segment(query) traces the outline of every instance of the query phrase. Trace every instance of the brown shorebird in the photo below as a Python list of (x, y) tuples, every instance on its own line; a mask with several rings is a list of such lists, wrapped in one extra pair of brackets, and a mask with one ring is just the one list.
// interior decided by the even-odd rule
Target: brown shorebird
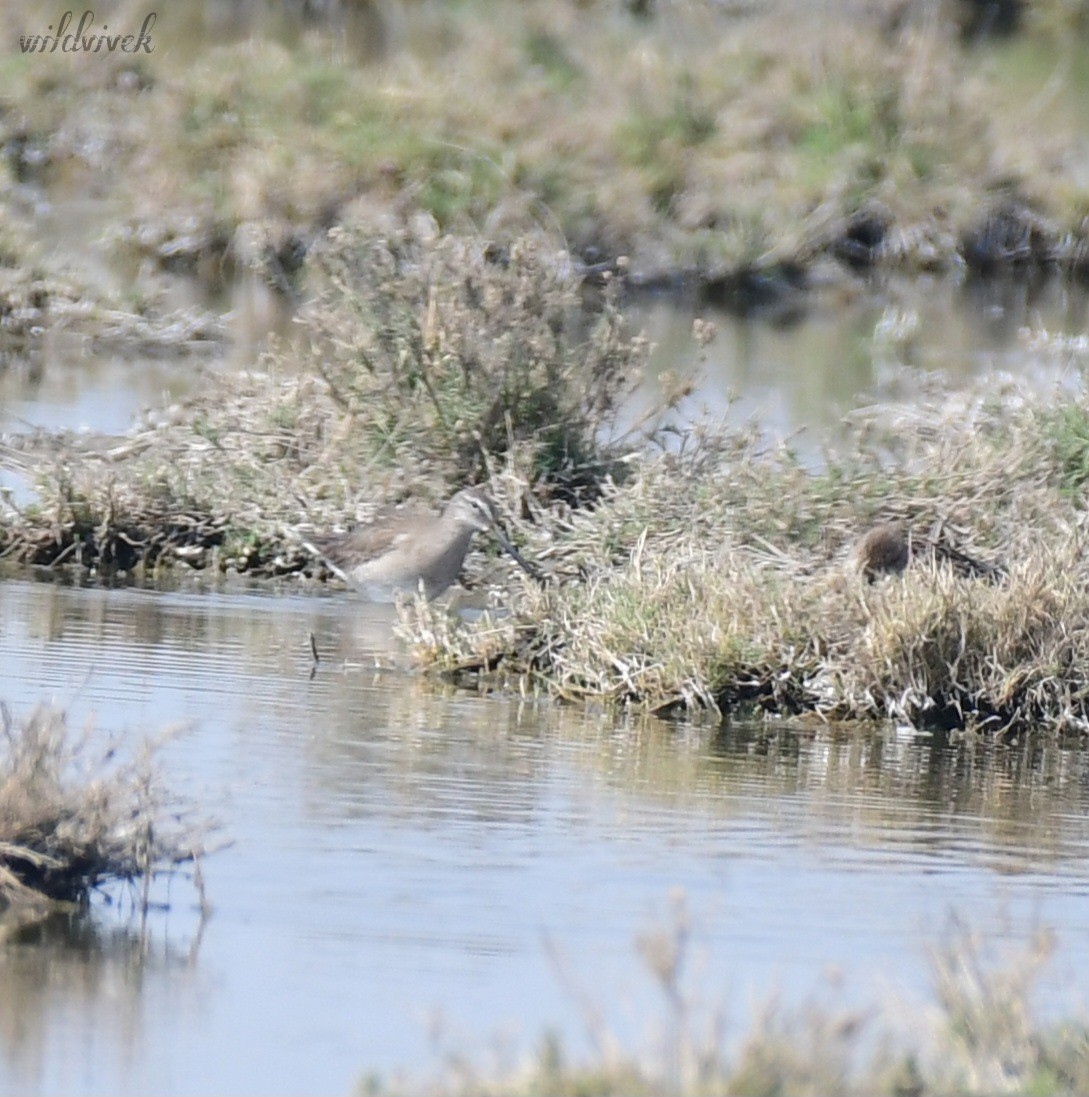
[(541, 573), (520, 555), (503, 531), (493, 502), (480, 488), (465, 488), (452, 497), (441, 515), (408, 510), (391, 512), (356, 530), (303, 543), (309, 550), (321, 557), (342, 580), (376, 600), (389, 600), (397, 591), (412, 593), (421, 589), (429, 600), (440, 594), (456, 581), (475, 532), (491, 531), (500, 545), (530, 577), (542, 582)]
[(891, 521), (876, 525), (858, 540), (851, 554), (852, 564), (861, 575), (871, 582), (880, 576), (902, 573), (913, 558), (922, 557), (951, 568), (959, 576), (971, 578), (982, 578), (992, 581), (999, 581), (1005, 573), (1001, 565), (982, 561), (950, 545), (944, 536), (919, 536), (901, 522)]
[(886, 522), (872, 528), (856, 543), (852, 553), (852, 562), (857, 571), (872, 583), (879, 575), (898, 574), (904, 571), (912, 555), (912, 540), (910, 532), (900, 522)]

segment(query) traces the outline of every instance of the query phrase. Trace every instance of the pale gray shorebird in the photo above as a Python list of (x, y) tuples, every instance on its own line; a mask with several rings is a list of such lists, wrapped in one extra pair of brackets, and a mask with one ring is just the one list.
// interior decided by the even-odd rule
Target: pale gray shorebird
[(440, 515), (412, 510), (391, 512), (356, 530), (303, 543), (309, 550), (320, 556), (343, 581), (375, 600), (389, 600), (396, 592), (413, 593), (421, 589), (428, 599), (438, 596), (457, 580), (475, 532), (491, 532), (499, 544), (532, 579), (543, 581), (540, 572), (520, 555), (502, 529), (494, 503), (484, 491), (470, 487), (455, 493)]

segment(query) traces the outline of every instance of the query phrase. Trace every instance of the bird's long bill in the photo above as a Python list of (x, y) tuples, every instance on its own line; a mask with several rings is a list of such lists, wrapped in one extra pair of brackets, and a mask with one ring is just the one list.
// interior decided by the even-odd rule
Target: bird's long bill
[(497, 524), (492, 524), (492, 531), (500, 545), (531, 579), (542, 585), (546, 584), (544, 576), (538, 568), (524, 559)]

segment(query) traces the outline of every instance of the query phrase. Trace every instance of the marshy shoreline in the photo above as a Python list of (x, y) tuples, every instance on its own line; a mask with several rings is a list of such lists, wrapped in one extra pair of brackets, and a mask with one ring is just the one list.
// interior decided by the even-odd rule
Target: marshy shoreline
[[(353, 220), (375, 237), (402, 231), (423, 216), (445, 233), (481, 233), (499, 243), (535, 231), (592, 268), (624, 262), (633, 285), (699, 285), (709, 300), (746, 311), (828, 290), (838, 294), (876, 271), (1089, 274), (1083, 128), (1053, 86), (1056, 74), (1077, 82), (1086, 18), (1083, 6), (1057, 0), (1025, 6), (1015, 35), (995, 40), (968, 25), (982, 6), (968, 1), (729, 5), (687, 0), (648, 5), (649, 18), (614, 0), (538, 0), (494, 20), (487, 5), (359, 5), (366, 40), (352, 48), (333, 12), (288, 47), (259, 36), (264, 8), (242, 5), (230, 27), (159, 19), (155, 55), (72, 57), (19, 53), (17, 33), (41, 29), (34, 5), (16, 4), (9, 22), (13, 49), (0, 68), (0, 143), (6, 180), (0, 234), (10, 261), (22, 190), (109, 192), (116, 205), (110, 236), (118, 258), (220, 285), (248, 269), (290, 294), (299, 290), (307, 252), (331, 226)], [(115, 25), (137, 27), (147, 13), (130, 1), (110, 17)], [(62, 318), (65, 294), (38, 286)], [(184, 44), (202, 47), (191, 65)], [(154, 309), (154, 293), (132, 311)]]
[[(496, 612), (469, 623), (428, 605), (406, 605), (401, 628), (423, 667), (464, 685), (593, 698), (665, 714), (702, 709), (901, 722), (1001, 736), (1089, 731), (1089, 670), (1082, 542), (1089, 411), (1083, 390), (1044, 393), (999, 377), (947, 392), (918, 376), (911, 401), (853, 412), (844, 441), (815, 468), (751, 431), (677, 418), (693, 382), (667, 379), (657, 408), (620, 432), (620, 412), (648, 364), (649, 344), (623, 320), (625, 286), (683, 283), (742, 313), (851, 292), (882, 271), (943, 272), (951, 278), (1084, 279), (1089, 261), (1089, 215), (1077, 132), (1062, 112), (1018, 114), (1010, 91), (1035, 48), (1073, 71), (1086, 13), (1075, 4), (1034, 4), (1010, 46), (973, 40), (954, 4), (838, 4), (833, 12), (771, 4), (732, 12), (707, 2), (630, 5), (550, 0), (520, 7), (498, 26), (482, 4), (381, 12), (381, 48), (363, 60), (330, 50), (320, 28), (290, 48), (252, 35), (204, 49), (190, 66), (170, 62), (168, 21), (155, 24), (160, 56), (94, 58), (78, 70), (56, 57), (11, 55), (0, 72), (5, 188), (0, 225), (1, 327), (8, 355), (32, 358), (51, 327), (142, 353), (192, 355), (224, 346), (223, 323), (210, 311), (168, 309), (154, 278), (178, 271), (209, 287), (255, 271), (296, 307), (301, 339), (275, 342), (249, 371), (210, 376), (194, 398), (148, 414), (121, 439), (26, 433), (4, 439), (1, 459), (35, 492), (32, 503), (7, 502), (0, 543), (6, 565), (140, 577), (191, 569), (261, 578), (328, 578), (306, 539), (368, 520), (382, 504), (420, 501), (438, 507), (465, 484), (486, 485), (517, 545), (550, 576), (543, 590), (472, 553), (468, 579), (497, 582)], [(94, 180), (117, 204), (111, 238), (119, 261), (140, 265), (140, 288), (110, 294), (36, 249), (16, 211), (32, 192)], [(853, 544), (877, 523), (894, 519), (943, 549), (870, 584), (847, 566)], [(1078, 365), (1080, 353), (1043, 333), (1031, 356)], [(944, 565), (957, 554), (995, 566), (993, 583)], [(697, 319), (692, 339), (709, 344), (714, 327)]]
[[(539, 241), (522, 240), (501, 251), (475, 237), (371, 239), (365, 229), (344, 226), (319, 253), (328, 288), (300, 317), (308, 338), (270, 351), (261, 370), (218, 377), (172, 415), (137, 427), (107, 447), (53, 437), (26, 440), (6, 463), (36, 469), (38, 502), (10, 513), (0, 534), (0, 552), (20, 564), (152, 576), (178, 567), (261, 577), (329, 578), (305, 543), (315, 532), (370, 518), (377, 503), (424, 499), (437, 507), (465, 482), (486, 485), (514, 542), (548, 577), (543, 588), (485, 553), (471, 556), (470, 581), (486, 572), (496, 610), (470, 621), (423, 602), (404, 605), (401, 628), (422, 666), (467, 687), (530, 690), (569, 700), (601, 699), (662, 714), (745, 707), (784, 717), (811, 712), (826, 720), (892, 719), (918, 726), (1006, 737), (1036, 732), (1084, 734), (1089, 726), (1089, 569), (1083, 552), (1089, 409), (1083, 390), (1045, 389), (997, 376), (954, 391), (920, 375), (911, 401), (856, 409), (845, 438), (814, 470), (785, 445), (769, 447), (755, 423), (742, 430), (704, 421), (678, 431), (668, 420), (690, 390), (680, 384), (649, 417), (617, 434), (617, 415), (646, 365), (647, 341), (626, 329), (613, 279), (588, 309), (580, 280)], [(941, 549), (917, 555), (903, 572), (870, 580), (849, 562), (855, 542), (877, 523), (891, 519)], [(1052, 367), (1077, 357), (1077, 347), (1038, 336), (1034, 354)], [(692, 337), (706, 346), (714, 330), (697, 322)], [(956, 559), (980, 562), (974, 570), (951, 566)]]

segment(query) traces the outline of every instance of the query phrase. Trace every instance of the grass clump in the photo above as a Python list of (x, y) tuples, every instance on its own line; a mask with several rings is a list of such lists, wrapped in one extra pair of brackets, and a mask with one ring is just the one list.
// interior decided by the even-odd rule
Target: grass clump
[(449, 485), (483, 478), (499, 460), (532, 484), (543, 484), (572, 497), (600, 482), (612, 452), (605, 443), (620, 404), (641, 375), (648, 349), (645, 340), (628, 335), (611, 286), (593, 315), (580, 306), (580, 280), (567, 261), (528, 238), (502, 250), (478, 238), (442, 237), (430, 245), (407, 239), (373, 242), (363, 232), (337, 229), (319, 263), (332, 287), (307, 315), (309, 326), (324, 335), (316, 367), (336, 403), (351, 416), (353, 440), (367, 451), (369, 466), (390, 469), (409, 480), (441, 473)]
[(478, 239), (401, 234), (376, 242), (363, 231), (341, 226), (310, 258), (323, 292), (300, 316), (302, 336), (294, 347), (281, 347), (266, 358), (264, 371), (209, 376), (200, 393), (167, 416), (152, 415), (113, 447), (64, 437), (14, 439), (6, 462), (36, 473), (39, 500), (0, 526), (0, 550), (28, 564), (72, 563), (109, 571), (164, 568), (178, 563), (271, 577), (315, 566), (299, 534), (371, 517), (379, 504), (414, 498), (437, 504), (467, 484), (491, 480), (501, 505), (509, 508), (526, 492), (576, 505), (593, 499), (625, 450), (614, 417), (646, 363), (647, 343), (627, 332), (610, 282), (594, 308), (584, 307), (580, 280), (567, 257), (528, 239), (498, 251)]
[[(1089, 732), (1089, 570), (1082, 547), (1085, 492), (1071, 492), (1068, 465), (1053, 433), (1084, 399), (1057, 407), (1024, 391), (983, 386), (975, 392), (855, 415), (856, 435), (816, 473), (805, 471), (788, 451), (767, 449), (751, 432), (694, 433), (684, 450), (643, 461), (592, 510), (571, 514), (541, 507), (523, 539), (552, 572), (551, 587), (514, 592), (510, 615), (454, 624), (429, 606), (406, 607), (403, 627), (426, 667), (466, 683), (492, 682), (548, 691), (565, 698), (603, 698), (664, 713), (677, 708), (724, 710), (746, 703), (780, 715), (812, 710), (830, 719), (891, 718), (919, 725), (1013, 734), (1032, 729)], [(878, 519), (902, 519), (920, 547), (904, 573), (868, 583), (850, 563), (854, 544)], [(977, 569), (954, 566), (961, 558), (980, 562)]]
[(1089, 482), (1089, 418), (1084, 407), (1073, 405), (1059, 409), (1049, 423), (1047, 433), (1053, 445), (1054, 456), (1058, 466), (1060, 482), (1064, 490), (1072, 495), (1082, 493)]
[[(321, 570), (303, 543), (311, 533), (370, 518), (379, 504), (413, 497), (437, 504), (466, 483), (488, 483), (517, 542), (549, 572), (550, 586), (510, 589), (508, 615), (461, 622), (428, 605), (406, 610), (405, 631), (425, 666), (465, 683), (515, 684), (572, 699), (598, 698), (660, 712), (753, 705), (778, 715), (812, 711), (830, 719), (884, 718), (1006, 735), (1030, 729), (1089, 731), (1089, 570), (1082, 547), (1085, 397), (1055, 401), (997, 379), (957, 394), (924, 385), (909, 405), (876, 405), (853, 414), (844, 443), (814, 472), (785, 448), (768, 448), (756, 429), (731, 430), (707, 424), (670, 437), (663, 453), (619, 435), (615, 416), (645, 360), (646, 344), (624, 331), (610, 282), (597, 309), (584, 308), (568, 261), (532, 239), (503, 250), (471, 238), (401, 234), (376, 243), (362, 227), (336, 229), (311, 258), (323, 291), (302, 316), (303, 339), (268, 356), (266, 371), (211, 377), (203, 391), (169, 416), (145, 423), (112, 449), (62, 438), (27, 438), (14, 458), (38, 466), (39, 501), (0, 526), (0, 548), (23, 562), (123, 571), (185, 565), (271, 576)], [(905, 573), (870, 584), (848, 565), (853, 545), (873, 524), (901, 520), (917, 548)]]
[(95, 749), (89, 732), (73, 735), (60, 711), (43, 705), (19, 723), (4, 708), (0, 730), (0, 929), (11, 929), (43, 918), (59, 910), (83, 908), (95, 888), (115, 881), (141, 888), (145, 913), (151, 877), (196, 859), (199, 852), (199, 829), (174, 806), (162, 788), (153, 761), (153, 747), (146, 745), (132, 760), (118, 760), (115, 743)]

